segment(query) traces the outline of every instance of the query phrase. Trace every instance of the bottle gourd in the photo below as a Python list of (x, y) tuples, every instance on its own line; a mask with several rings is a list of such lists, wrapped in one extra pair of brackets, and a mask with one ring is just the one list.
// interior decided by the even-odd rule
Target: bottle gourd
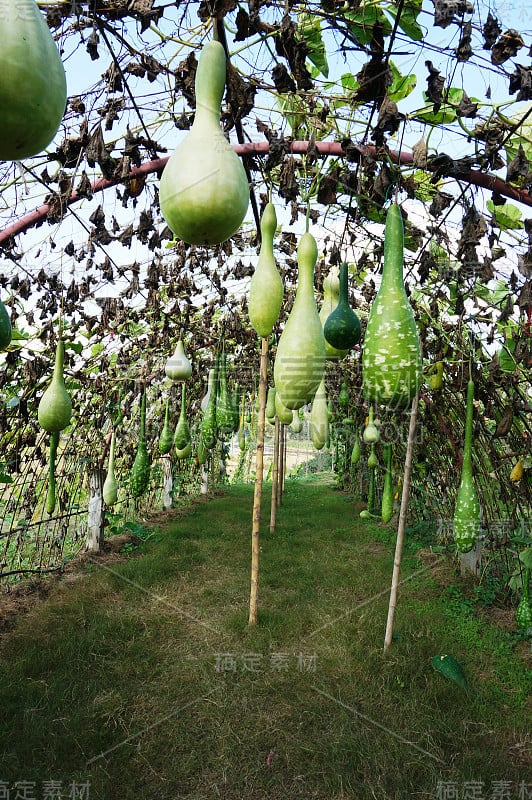
[(186, 380), (192, 375), (192, 366), (184, 350), (184, 346), (181, 337), (177, 343), (175, 350), (172, 356), (170, 356), (165, 365), (165, 375), (173, 381), (181, 381)]
[(219, 432), (226, 436), (230, 435), (234, 429), (234, 413), (233, 402), (228, 389), (227, 380), (227, 361), (225, 351), (222, 351), (220, 359), (218, 385), (218, 394), (216, 402), (216, 425)]
[(207, 450), (211, 449), (215, 446), (217, 438), (217, 423), (216, 412), (217, 398), (218, 368), (219, 360), (216, 354), (214, 363), (214, 367), (209, 374), (209, 383), (208, 398), (203, 413), (200, 425), (200, 434), (203, 445)]
[(144, 390), (141, 400), (140, 419), (139, 435), (137, 451), (130, 475), (130, 482), (131, 492), (134, 498), (140, 497), (146, 490), (149, 484), (151, 465), (146, 443), (146, 395)]
[(257, 265), (251, 280), (248, 307), (248, 311), (251, 324), (258, 335), (262, 338), (270, 335), (279, 315), (284, 291), (283, 282), (276, 265), (273, 248), (273, 242), (277, 225), (276, 209), (272, 203), (267, 203), (264, 209), (261, 220), (261, 245)]
[(12, 328), (10, 318), (7, 310), (3, 303), (0, 300), (0, 351), (6, 349), (10, 344), (12, 336)]
[(0, 160), (20, 160), (36, 155), (46, 148), (56, 134), (64, 114), (67, 98), (67, 90), (65, 73), (61, 58), (50, 31), (35, 0), (0, 0), (0, 107), (2, 111), (2, 123), (0, 127)]
[(292, 423), (294, 412), (286, 407), (281, 400), (280, 396), (276, 391), (275, 396), (275, 412), (281, 424), (288, 425)]
[(324, 325), (324, 334), (326, 342), (340, 350), (349, 350), (360, 341), (361, 333), (361, 324), (358, 317), (349, 304), (348, 285), (348, 264), (344, 262), (340, 265), (339, 286), (339, 297), (337, 306), (328, 317)]
[(116, 437), (116, 431), (113, 429), (110, 445), (108, 467), (106, 477), (103, 484), (102, 493), (103, 499), (107, 507), (111, 507), (116, 503), (118, 496), (118, 487), (115, 472), (115, 459)]
[(241, 225), (249, 206), (249, 184), (242, 163), (220, 129), (220, 109), (226, 81), (226, 56), (222, 43), (213, 40), (204, 45), (200, 55), (195, 79), (196, 109), (194, 121), (190, 130), (169, 159), (161, 177), (159, 196), (161, 211), (168, 225), (178, 238), (190, 244), (201, 245), (211, 245), (220, 243), (230, 238)]
[(469, 552), (475, 544), (480, 530), (480, 505), (474, 482), (472, 471), (472, 443), (474, 382), (469, 379), (467, 387), (466, 422), (461, 479), (456, 500), (453, 524), (453, 534), (455, 543), (459, 551), (463, 553)]
[(309, 427), (311, 440), (313, 445), (316, 450), (321, 450), (327, 443), (329, 436), (329, 420), (327, 400), (324, 378), (323, 377), (314, 397), (311, 410)]
[(312, 401), (323, 376), (325, 361), (325, 342), (322, 325), (317, 308), (314, 293), (314, 271), (318, 253), (315, 238), (307, 231), (301, 237), (297, 251), (298, 269), (298, 283), (294, 303), (278, 344), (274, 365), (274, 383), (284, 405), (289, 409), (296, 410)]
[(393, 513), (394, 496), (392, 466), (392, 447), (391, 443), (387, 443), (383, 446), (385, 465), (385, 474), (383, 486), (381, 505), (381, 515), (383, 523), (387, 523), (391, 520)]
[[(339, 275), (339, 271), (337, 266), (333, 266), (323, 281), (323, 302), (319, 314), (323, 327), (330, 315), (334, 311), (338, 304), (340, 288)], [(338, 349), (334, 347), (325, 338), (325, 348), (327, 360), (338, 361), (345, 357), (348, 353), (348, 349)]]
[(61, 432), (70, 423), (72, 408), (71, 398), (66, 389), (64, 378), (64, 342), (60, 337), (57, 343), (53, 375), (50, 383), (40, 400), (38, 408), (38, 420), (41, 427), (49, 433)]
[(175, 448), (175, 454), (178, 459), (188, 458), (191, 454), (191, 434), (186, 415), (186, 386), (184, 382), (182, 385), (182, 393), (180, 415), (176, 427), (173, 440)]
[(405, 408), (410, 405), (422, 382), (422, 361), (418, 331), (411, 307), (406, 294), (403, 277), (403, 255), (404, 237), (401, 210), (397, 204), (392, 204), (387, 213), (385, 230), (383, 275), (380, 287), (371, 308), (364, 340), (362, 356), (362, 374), (363, 390), (366, 398), (391, 407)]
[(161, 455), (166, 455), (171, 451), (173, 440), (173, 432), (170, 423), (170, 399), (168, 396), (166, 403), (164, 422), (161, 431), (158, 444)]

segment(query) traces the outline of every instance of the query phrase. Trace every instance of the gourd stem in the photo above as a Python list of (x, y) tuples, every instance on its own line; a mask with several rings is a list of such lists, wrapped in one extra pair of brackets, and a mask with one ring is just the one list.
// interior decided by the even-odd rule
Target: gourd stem
[(340, 266), (339, 279), (339, 304), (349, 305), (348, 294), (348, 267), (347, 263), (343, 262)]
[(464, 448), (463, 455), (463, 463), (467, 465), (469, 469), (471, 469), (472, 447), (473, 415), (474, 407), (473, 403), (474, 399), (474, 391), (475, 387), (473, 381), (469, 379), (467, 387), (466, 421), (465, 428)]
[(259, 405), (257, 425), (256, 464), (252, 526), (251, 580), (249, 614), (248, 624), (253, 625), (257, 623), (258, 594), (259, 570), (260, 538), (261, 505), (262, 497), (265, 421), (267, 379), (268, 351), (268, 337), (262, 337), (261, 344), (259, 390)]
[(386, 652), (392, 641), (395, 613), (400, 574), (400, 569), (409, 496), (417, 418), (419, 402), (419, 393), (416, 393), (413, 399), (411, 411), (407, 444), (402, 489), (402, 493), (397, 534), (388, 613), (384, 644), (384, 651)]

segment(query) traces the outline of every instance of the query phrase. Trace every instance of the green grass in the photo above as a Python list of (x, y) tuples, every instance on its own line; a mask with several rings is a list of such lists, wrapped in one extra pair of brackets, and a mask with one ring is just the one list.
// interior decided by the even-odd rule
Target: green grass
[[(519, 782), (531, 780), (527, 698), (531, 686), (523, 649), (516, 653), (504, 632), (486, 623), (456, 590), (446, 588), (453, 574), (443, 558), (435, 568), (423, 567), (415, 547), (410, 547), (404, 557), (394, 644), (385, 655), (382, 648), (393, 559), (393, 538), (381, 525), (360, 520), (349, 498), (324, 483), (289, 481), (275, 536), (268, 535), (269, 493), (264, 496), (258, 627), (247, 626), (252, 486), (232, 486), (222, 495), (162, 524), (124, 563), (95, 566), (78, 582), (57, 584), (46, 601), (24, 616), (1, 642), (0, 782), (58, 780), (67, 789), (73, 781), (90, 783), (90, 800), (159, 800), (223, 798), (227, 800), (327, 800), (385, 798), (436, 798), (440, 781), (454, 782), (460, 792), (466, 781), (511, 781), (516, 798)], [(430, 660), (437, 653), (452, 653), (464, 667), (471, 687), (467, 692), (431, 669)]]

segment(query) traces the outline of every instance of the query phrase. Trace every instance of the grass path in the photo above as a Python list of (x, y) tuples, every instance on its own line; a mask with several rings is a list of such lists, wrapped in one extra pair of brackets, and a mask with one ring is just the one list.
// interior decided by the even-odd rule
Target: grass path
[[(505, 633), (482, 620), (456, 590), (451, 567), (445, 561), (421, 560), (414, 546), (407, 546), (397, 616), (397, 638), (386, 656), (382, 650), (393, 555), (393, 531), (357, 518), (350, 500), (327, 483), (289, 482), (275, 536), (268, 535), (266, 520), (262, 540), (258, 627), (247, 626), (252, 486), (238, 486), (155, 529), (140, 551), (120, 564), (92, 565), (89, 575), (72, 585), (58, 583), (45, 601), (26, 614), (0, 642), (0, 785), (11, 786), (11, 799), (44, 800), (73, 796), (90, 800), (208, 800), (322, 800), (465, 797), (525, 800), (532, 796), (532, 767), (529, 719), (530, 666)], [(451, 653), (464, 665), (471, 687), (467, 692), (431, 669), (430, 660), (437, 653)], [(24, 781), (33, 786), (33, 794), (21, 794), (13, 785)], [(269, 508), (268, 491), (264, 492), (264, 514)]]

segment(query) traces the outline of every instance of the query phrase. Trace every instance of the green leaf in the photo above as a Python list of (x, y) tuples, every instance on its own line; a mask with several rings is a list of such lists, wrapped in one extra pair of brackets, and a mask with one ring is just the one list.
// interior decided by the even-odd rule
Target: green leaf
[(408, 96), (415, 88), (417, 84), (417, 78), (415, 74), (411, 74), (406, 76), (402, 75), (394, 63), (390, 61), (389, 64), (392, 75), (392, 84), (388, 87), (387, 92), (388, 97), (395, 102), (398, 102)]
[[(417, 21), (417, 18), (421, 10), (422, 0), (410, 0), (410, 3), (404, 5), (399, 18), (398, 27), (410, 38), (415, 41), (421, 41), (424, 35), (423, 31)], [(395, 20), (397, 16), (397, 7), (395, 3), (390, 3), (385, 10)]]
[(297, 32), (299, 40), (303, 39), (307, 46), (309, 59), (325, 77), (328, 77), (329, 71), (326, 52), (322, 37), (321, 26), (321, 22), (319, 18), (307, 13), (300, 13), (298, 16), (298, 25)]
[(341, 82), (342, 88), (345, 92), (350, 91), (354, 91), (358, 88), (359, 84), (355, 76), (351, 73), (346, 73), (341, 76)]
[(529, 547), (519, 553), (519, 558), (525, 567), (532, 570), (532, 547)]
[(5, 473), (1, 472), (0, 473), (0, 483), (8, 484), (12, 484), (13, 482), (13, 478)]
[(64, 341), (65, 350), (71, 350), (79, 356), (83, 351), (84, 347), (82, 343), (70, 341)]
[(384, 14), (381, 8), (373, 2), (361, 3), (356, 12), (350, 11), (346, 12), (344, 17), (348, 24), (351, 31), (354, 35), (359, 43), (363, 45), (370, 43), (373, 35), (373, 27), (376, 23), (380, 23), (383, 28), (383, 34), (385, 37), (390, 35), (392, 28), (390, 21)]
[(501, 230), (516, 229), (521, 229), (525, 226), (522, 220), (522, 214), (519, 208), (510, 203), (506, 203), (501, 206), (496, 206), (492, 200), (488, 200), (486, 204), (488, 209), (491, 213)]
[(434, 669), (439, 672), (445, 677), (465, 689), (468, 689), (468, 683), (462, 668), (458, 661), (453, 656), (446, 654), (441, 655), (436, 655), (432, 658), (431, 663)]

